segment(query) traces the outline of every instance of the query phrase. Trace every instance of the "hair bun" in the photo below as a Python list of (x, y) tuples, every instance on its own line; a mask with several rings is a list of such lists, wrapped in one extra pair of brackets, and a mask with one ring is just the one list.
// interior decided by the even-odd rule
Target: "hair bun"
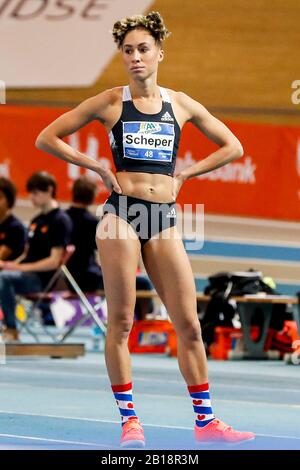
[(169, 36), (169, 32), (165, 26), (164, 21), (160, 13), (156, 11), (152, 11), (145, 16), (143, 15), (137, 15), (130, 17), (128, 17), (116, 22), (114, 25), (112, 33), (115, 41), (119, 47), (121, 47), (125, 37), (128, 32), (133, 29), (141, 27), (147, 29), (159, 44), (160, 43)]
[(153, 20), (151, 21), (158, 23), (156, 24), (161, 24), (163, 23), (163, 19), (160, 13), (156, 11), (152, 11), (146, 15), (146, 19)]

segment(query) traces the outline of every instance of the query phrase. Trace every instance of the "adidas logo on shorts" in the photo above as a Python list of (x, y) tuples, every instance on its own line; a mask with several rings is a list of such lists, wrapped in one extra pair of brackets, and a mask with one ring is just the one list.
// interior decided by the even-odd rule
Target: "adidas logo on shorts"
[(173, 207), (168, 213), (166, 216), (168, 218), (175, 218), (177, 217), (175, 208)]
[(167, 112), (162, 116), (161, 121), (174, 121), (174, 120), (170, 114), (168, 113), (170, 112)]

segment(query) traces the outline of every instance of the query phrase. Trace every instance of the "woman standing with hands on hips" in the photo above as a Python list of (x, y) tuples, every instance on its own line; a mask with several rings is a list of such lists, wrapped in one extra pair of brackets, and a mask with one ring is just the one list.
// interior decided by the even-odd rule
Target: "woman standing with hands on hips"
[[(199, 103), (183, 93), (160, 87), (157, 83), (158, 66), (164, 58), (163, 41), (169, 34), (159, 13), (152, 12), (145, 16), (138, 15), (115, 22), (113, 29), (113, 37), (121, 53), (128, 76), (129, 85), (107, 90), (86, 100), (74, 109), (62, 115), (41, 132), (35, 144), (38, 148), (68, 162), (95, 171), (112, 191), (104, 206), (104, 214), (97, 229), (97, 239), (108, 309), (108, 324), (105, 353), (107, 369), (122, 421), (121, 447), (143, 447), (145, 443), (143, 429), (134, 408), (132, 393), (131, 362), (127, 342), (132, 325), (136, 295), (136, 271), (141, 253), (146, 269), (173, 322), (178, 338), (178, 359), (180, 370), (186, 382), (195, 414), (195, 438), (201, 445), (216, 442), (237, 443), (254, 439), (254, 433), (237, 431), (214, 417), (210, 400), (206, 357), (196, 310), (196, 294), (192, 270), (182, 242), (176, 228), (175, 201), (181, 187), (186, 180), (218, 168), (242, 156), (244, 152), (239, 141), (225, 125), (213, 116)], [(62, 139), (94, 120), (100, 121), (109, 133), (116, 173), (102, 167), (100, 163), (70, 147)], [(188, 120), (210, 139), (218, 145), (219, 149), (204, 159), (174, 175), (175, 164), (181, 129)], [(142, 216), (136, 219), (135, 207)], [(107, 236), (108, 230), (115, 236)]]

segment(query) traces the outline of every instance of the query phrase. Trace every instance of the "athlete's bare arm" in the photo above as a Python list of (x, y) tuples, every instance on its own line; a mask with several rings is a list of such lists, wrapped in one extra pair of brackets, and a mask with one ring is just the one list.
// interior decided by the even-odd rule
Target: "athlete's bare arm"
[(108, 131), (119, 117), (121, 106), (121, 99), (119, 89), (117, 89), (108, 90), (86, 100), (70, 111), (62, 115), (53, 122), (42, 131), (37, 138), (36, 143), (37, 148), (68, 162), (94, 171), (100, 175), (106, 183), (110, 182), (116, 191), (120, 193), (120, 188), (115, 177), (111, 171), (103, 168), (99, 162), (74, 149), (61, 139), (75, 132), (93, 120), (98, 120), (103, 123)]
[(220, 146), (218, 150), (199, 162), (181, 171), (179, 176), (184, 180), (216, 169), (243, 155), (243, 149), (241, 144), (231, 131), (220, 121), (209, 113), (205, 107), (199, 103), (183, 93), (179, 92), (173, 95), (176, 103), (180, 120), (184, 122), (191, 122), (213, 142)]

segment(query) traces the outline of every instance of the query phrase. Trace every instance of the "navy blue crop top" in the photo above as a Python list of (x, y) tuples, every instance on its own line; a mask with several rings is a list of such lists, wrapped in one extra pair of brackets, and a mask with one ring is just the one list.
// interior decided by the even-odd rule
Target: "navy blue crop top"
[(117, 172), (122, 171), (162, 174), (173, 176), (175, 167), (180, 135), (180, 128), (176, 120), (172, 107), (169, 95), (165, 89), (160, 87), (160, 91), (162, 99), (162, 108), (160, 112), (155, 114), (146, 114), (138, 111), (133, 102), (130, 91), (129, 86), (123, 87), (123, 104), (122, 113), (119, 119), (110, 132), (110, 142), (116, 169)]

